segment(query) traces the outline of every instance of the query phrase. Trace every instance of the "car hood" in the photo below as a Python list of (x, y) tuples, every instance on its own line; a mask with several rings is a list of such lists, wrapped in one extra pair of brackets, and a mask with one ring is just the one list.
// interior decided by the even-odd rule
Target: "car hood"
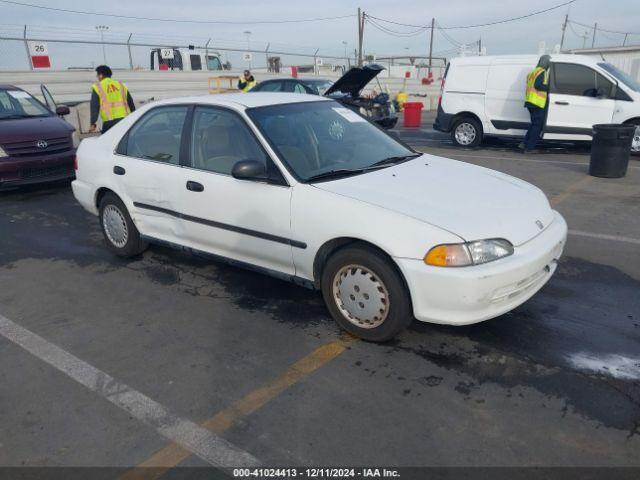
[(75, 130), (72, 126), (63, 120), (55, 116), (40, 117), (5, 120), (0, 120), (0, 145), (10, 143), (63, 137), (70, 134)]
[(314, 183), (315, 187), (406, 215), (448, 231), (468, 241), (492, 238), (505, 238), (516, 246), (524, 243), (537, 235), (553, 221), (554, 214), (544, 193), (536, 187), (516, 178), (488, 169), (449, 159), (428, 155), (423, 155), (416, 159), (391, 167), (363, 174), (332, 181)]
[(362, 67), (353, 67), (341, 77), (325, 92), (324, 96), (329, 96), (332, 94), (346, 94), (356, 98), (367, 84), (381, 72), (386, 68), (376, 64), (370, 64)]

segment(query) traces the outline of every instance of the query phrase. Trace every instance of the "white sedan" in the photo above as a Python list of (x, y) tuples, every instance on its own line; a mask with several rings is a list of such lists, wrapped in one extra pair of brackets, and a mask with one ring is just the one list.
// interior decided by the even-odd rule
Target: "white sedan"
[(254, 93), (182, 98), (151, 103), (133, 113), (99, 138), (84, 139), (78, 150), (74, 195), (83, 207), (99, 217), (108, 248), (124, 257), (139, 255), (152, 242), (198, 252), (321, 291), (330, 313), (344, 329), (368, 341), (386, 341), (408, 326), (413, 319), (457, 326), (483, 321), (512, 310), (535, 294), (552, 276), (566, 241), (567, 225), (538, 188), (508, 175), (457, 161), (416, 152), (337, 102), (315, 96), (280, 93)]

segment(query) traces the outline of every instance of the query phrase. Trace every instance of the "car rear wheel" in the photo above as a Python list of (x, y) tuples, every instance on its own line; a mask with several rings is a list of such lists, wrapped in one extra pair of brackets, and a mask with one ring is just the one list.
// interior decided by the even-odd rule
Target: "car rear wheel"
[(411, 301), (406, 285), (397, 269), (388, 258), (373, 248), (365, 245), (345, 247), (332, 255), (325, 265), (321, 280), (323, 297), (332, 316), (340, 326), (353, 335), (368, 341), (379, 342), (390, 340), (407, 327), (413, 319)]
[(100, 202), (99, 213), (100, 222), (105, 240), (109, 249), (117, 255), (126, 258), (138, 255), (144, 251), (149, 245), (142, 239), (125, 206), (121, 200), (114, 194), (109, 193), (104, 196)]
[(483, 133), (481, 124), (474, 117), (462, 117), (454, 122), (453, 128), (451, 132), (451, 137), (455, 145), (462, 147), (477, 147), (482, 141)]

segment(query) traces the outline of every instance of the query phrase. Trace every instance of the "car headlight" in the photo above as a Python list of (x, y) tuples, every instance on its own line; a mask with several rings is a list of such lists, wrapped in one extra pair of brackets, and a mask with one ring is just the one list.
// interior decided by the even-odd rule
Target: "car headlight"
[(514, 251), (513, 245), (507, 239), (489, 239), (457, 244), (448, 244), (438, 245), (430, 249), (423, 259), (427, 265), (443, 267), (460, 267), (474, 265), (478, 265), (490, 262), (512, 255)]
[(0, 158), (7, 157), (8, 155), (2, 148), (1, 146), (0, 148)]

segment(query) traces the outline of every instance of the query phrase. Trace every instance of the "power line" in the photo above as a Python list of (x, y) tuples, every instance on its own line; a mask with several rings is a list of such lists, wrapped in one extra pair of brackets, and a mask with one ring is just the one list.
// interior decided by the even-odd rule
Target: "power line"
[(260, 21), (256, 20), (242, 21), (227, 21), (219, 20), (215, 21), (201, 20), (173, 19), (166, 18), (148, 17), (131, 16), (99, 12), (66, 9), (41, 5), (25, 3), (9, 0), (0, 0), (0, 3), (15, 5), (19, 6), (74, 14), (98, 16), (139, 20), (180, 23), (209, 24), (224, 24), (237, 25), (260, 24), (277, 24), (298, 23), (322, 21), (335, 20), (347, 18), (353, 18), (355, 14), (338, 16), (301, 19), (279, 20), (264, 20)]
[(379, 24), (373, 20), (370, 19), (368, 15), (366, 15), (365, 19), (367, 23), (382, 32), (392, 36), (399, 37), (410, 37), (418, 35), (429, 29), (427, 28), (419, 28), (418, 30), (411, 32), (402, 32), (394, 30)]
[[(515, 17), (480, 24), (456, 26), (440, 27), (440, 29), (445, 30), (462, 29), (477, 28), (507, 23), (520, 20), (558, 9), (576, 2), (578, 0), (569, 0), (551, 7)], [(394, 21), (371, 16), (372, 15), (366, 15), (380, 21), (402, 26), (418, 28), (430, 28), (430, 26), (411, 24), (403, 23)]]
[(451, 44), (456, 47), (460, 47), (461, 46), (461, 42), (459, 42), (454, 39), (442, 29), (440, 25), (436, 22), (436, 26), (439, 31), (444, 38)]
[[(599, 33), (600, 32), (604, 32), (623, 35), (640, 35), (640, 32), (625, 32), (606, 29), (602, 29), (599, 25), (597, 29)], [(592, 31), (594, 27), (593, 25), (589, 25), (571, 20), (567, 21), (571, 24), (573, 24), (587, 28)]]

